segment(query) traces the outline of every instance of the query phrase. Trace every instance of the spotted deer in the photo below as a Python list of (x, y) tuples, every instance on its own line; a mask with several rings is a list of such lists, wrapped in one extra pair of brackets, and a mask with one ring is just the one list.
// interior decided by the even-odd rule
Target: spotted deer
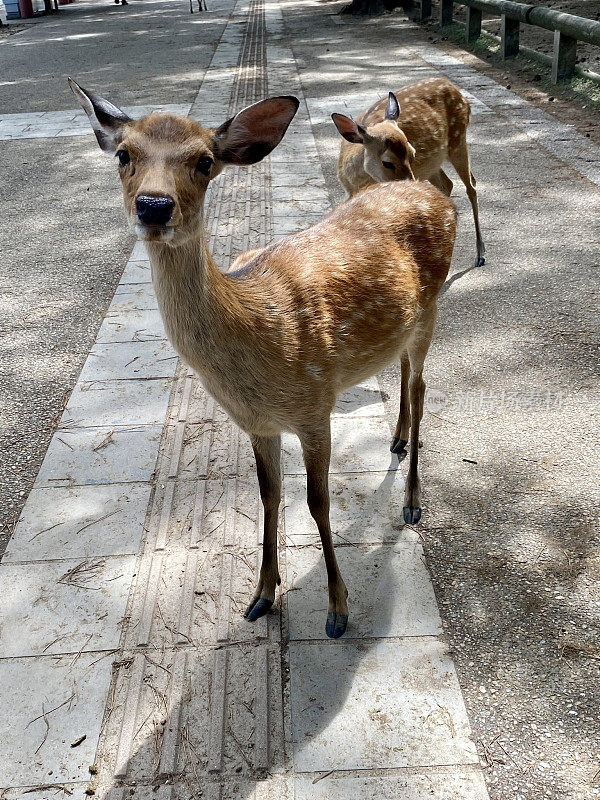
[[(410, 460), (403, 507), (406, 523), (417, 523), (421, 515), (421, 489), (418, 474), (418, 443), (424, 396), (423, 366), (435, 325), (437, 295), (448, 273), (454, 244), (456, 219), (453, 204), (429, 183), (403, 183), (368, 189), (309, 229), (243, 257), (229, 273), (220, 272), (209, 252), (203, 218), (207, 186), (228, 164), (245, 165), (260, 161), (279, 144), (300, 102), (292, 96), (273, 97), (247, 107), (215, 129), (207, 129), (188, 117), (156, 113), (134, 121), (112, 104), (69, 81), (90, 120), (101, 149), (116, 154), (127, 217), (148, 250), (155, 292), (168, 336), (181, 357), (197, 372), (207, 390), (251, 438), (264, 512), (263, 557), (257, 589), (244, 615), (252, 621), (270, 611), (279, 579), (277, 559), (277, 526), (281, 492), (280, 459), (282, 431), (291, 431), (300, 438), (307, 475), (307, 501), (321, 537), (328, 578), (329, 604), (325, 633), (335, 639), (345, 632), (348, 617), (347, 592), (334, 553), (329, 516), (330, 415), (340, 392), (375, 374), (402, 354), (402, 397), (392, 450), (399, 453), (411, 435)], [(408, 363), (412, 371), (409, 387), (406, 381)]]
[(449, 197), (454, 184), (442, 169), (443, 162), (450, 161), (464, 184), (472, 207), (476, 233), (477, 253), (474, 266), (482, 266), (485, 262), (485, 248), (480, 231), (476, 182), (470, 167), (470, 159), (466, 136), (470, 118), (470, 105), (458, 88), (446, 78), (433, 78), (411, 84), (378, 101), (354, 119), (342, 114), (332, 113), (333, 121), (344, 140), (341, 145), (338, 166), (338, 178), (350, 196), (373, 183), (397, 180), (429, 180)]

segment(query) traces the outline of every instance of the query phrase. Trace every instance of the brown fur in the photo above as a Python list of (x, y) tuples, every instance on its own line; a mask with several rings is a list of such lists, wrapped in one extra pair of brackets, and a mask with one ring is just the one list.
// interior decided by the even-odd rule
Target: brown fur
[[(120, 168), (125, 204), (132, 222), (136, 223), (136, 197), (169, 195), (175, 203), (171, 224), (143, 232), (152, 266), (153, 282), (168, 336), (182, 357), (199, 373), (207, 389), (251, 437), (265, 514), (263, 557), (259, 586), (247, 613), (253, 619), (265, 612), (274, 598), (277, 579), (277, 516), (281, 493), (280, 464), (281, 430), (299, 435), (306, 463), (308, 504), (320, 530), (329, 579), (331, 635), (342, 635), (347, 617), (347, 592), (335, 559), (329, 523), (328, 471), (330, 452), (329, 418), (338, 392), (373, 374), (405, 352), (409, 354), (416, 377), (411, 384), (411, 409), (402, 416), (403, 431), (412, 422), (413, 444), (405, 499), (413, 509), (420, 505), (416, 446), (424, 386), (420, 377), (435, 318), (436, 299), (450, 266), (455, 234), (455, 210), (449, 200), (427, 183), (373, 186), (311, 228), (264, 249), (242, 255), (227, 275), (219, 271), (208, 251), (202, 219), (207, 182), (225, 166), (219, 157), (226, 151), (233, 160), (244, 150), (243, 131), (253, 147), (252, 126), (271, 131), (254, 120), (245, 127), (238, 125), (234, 135), (207, 130), (189, 119), (167, 115), (153, 115), (109, 131), (117, 147), (129, 151), (132, 163)], [(195, 172), (194, 165), (206, 155), (215, 160), (209, 177)], [(249, 114), (257, 116), (258, 103)]]
[(442, 169), (443, 163), (450, 160), (465, 185), (473, 210), (477, 240), (477, 264), (483, 264), (485, 251), (479, 227), (477, 196), (474, 177), (471, 172), (466, 136), (470, 118), (470, 105), (457, 87), (446, 78), (432, 78), (408, 85), (395, 92), (400, 108), (400, 116), (397, 122), (385, 118), (387, 98), (379, 100), (368, 109), (357, 116), (356, 122), (362, 124), (370, 139), (363, 144), (342, 140), (338, 164), (338, 178), (351, 197), (365, 187), (381, 181), (413, 179), (428, 180), (449, 196), (452, 189), (452, 182)]

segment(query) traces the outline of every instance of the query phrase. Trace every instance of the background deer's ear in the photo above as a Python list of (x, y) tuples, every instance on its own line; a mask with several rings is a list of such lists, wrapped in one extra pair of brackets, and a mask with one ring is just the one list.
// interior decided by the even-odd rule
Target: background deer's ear
[(123, 128), (125, 124), (132, 121), (130, 117), (110, 102), (85, 90), (69, 77), (69, 86), (79, 100), (89, 119), (101, 149), (113, 154), (122, 138)]
[(333, 121), (342, 137), (352, 143), (365, 144), (373, 137), (370, 137), (363, 125), (354, 121), (351, 117), (334, 112), (331, 116)]
[(389, 92), (388, 97), (388, 101), (385, 114), (385, 119), (396, 121), (398, 120), (400, 113), (400, 107), (397, 98), (393, 92)]
[(224, 163), (240, 165), (248, 165), (258, 162), (268, 155), (281, 141), (299, 106), (299, 100), (292, 96), (282, 96), (265, 99), (244, 109), (220, 126), (214, 133), (215, 156)]

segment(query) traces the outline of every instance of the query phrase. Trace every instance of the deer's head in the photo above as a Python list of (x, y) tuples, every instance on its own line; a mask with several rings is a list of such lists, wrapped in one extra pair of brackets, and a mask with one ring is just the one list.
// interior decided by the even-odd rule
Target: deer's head
[(362, 145), (364, 152), (364, 171), (378, 182), (397, 180), (415, 180), (412, 168), (415, 150), (398, 124), (400, 109), (397, 99), (390, 91), (384, 120), (366, 127), (345, 115), (334, 113), (332, 119), (343, 138), (352, 143)]
[(248, 165), (260, 161), (279, 144), (297, 110), (299, 102), (295, 97), (287, 96), (266, 99), (244, 109), (215, 129), (206, 129), (190, 118), (171, 114), (151, 114), (139, 120), (134, 120), (110, 102), (87, 91), (70, 79), (69, 83), (87, 114), (101, 149), (115, 155), (123, 189), (125, 207), (129, 219), (140, 239), (176, 245), (198, 235), (202, 222), (203, 201), (209, 183), (227, 164)]

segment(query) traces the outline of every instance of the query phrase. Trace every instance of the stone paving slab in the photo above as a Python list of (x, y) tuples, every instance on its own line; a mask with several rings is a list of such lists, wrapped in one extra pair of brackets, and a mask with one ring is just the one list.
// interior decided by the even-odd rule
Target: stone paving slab
[(36, 480), (35, 487), (76, 486), (95, 484), (127, 483), (151, 480), (162, 434), (162, 425), (149, 425), (129, 428), (102, 427), (59, 431), (52, 440)]
[[(440, 636), (441, 623), (434, 594), (420, 545), (399, 542), (393, 545), (341, 546), (337, 548), (338, 563), (350, 592), (349, 599), (352, 610), (345, 638), (374, 638), (420, 636)], [(327, 579), (321, 547), (291, 547), (287, 557), (289, 633), (290, 640), (326, 640), (323, 621), (327, 614), (328, 597), (325, 590)]]
[(98, 382), (155, 378), (174, 378), (177, 365), (177, 356), (169, 342), (164, 341), (132, 342), (124, 342), (105, 344), (95, 344), (92, 348), (80, 375), (79, 383), (85, 387)]
[[(330, 473), (360, 473), (379, 472), (397, 468), (398, 458), (389, 452), (390, 433), (387, 421), (384, 417), (346, 418), (333, 416), (331, 423), (332, 452)], [(296, 437), (286, 434), (283, 438), (284, 475), (306, 474), (300, 445)]]
[(116, 310), (110, 309), (101, 326), (96, 342), (100, 343), (157, 341), (167, 339), (163, 324), (157, 309), (145, 310), (139, 310), (135, 309), (128, 312), (118, 308), (116, 303)]
[[(418, 538), (415, 532), (404, 526), (402, 510), (404, 483), (400, 472), (392, 470), (387, 472), (349, 473), (332, 474), (329, 479), (331, 504), (330, 516), (334, 539), (337, 544), (357, 544), (404, 541), (411, 542)], [(286, 540), (288, 544), (300, 545), (318, 541), (317, 527), (310, 515), (306, 502), (306, 475), (286, 475), (284, 506)]]
[(33, 488), (3, 558), (2, 565), (17, 561), (24, 562), (49, 560), (59, 556), (65, 559), (87, 559), (114, 555), (137, 554), (142, 536), (146, 511), (150, 497), (150, 486), (146, 483), (130, 483), (125, 485), (91, 486), (81, 486), (70, 488)]
[(150, 264), (148, 260), (135, 260), (131, 258), (126, 266), (120, 282), (122, 286), (126, 284), (137, 284), (145, 282), (150, 284), (151, 280), (151, 275)]
[(117, 648), (120, 638), (120, 623), (124, 614), (132, 576), (135, 571), (135, 556), (114, 556), (106, 559), (100, 558), (79, 560), (41, 561), (16, 564), (3, 563), (0, 568), (0, 617), (2, 621), (0, 632), (0, 651), (5, 658), (61, 653), (74, 653)]
[(378, 640), (364, 642), (341, 640), (332, 646), (332, 642), (290, 643), (291, 698), (295, 769), (300, 772), (383, 768), (418, 767), (454, 764), (477, 764), (477, 751), (470, 739), (470, 730), (454, 669), (442, 643), (433, 638), (394, 641)]
[(91, 426), (124, 427), (161, 424), (165, 418), (169, 400), (172, 379), (151, 378), (153, 379), (108, 380), (102, 381), (93, 380), (88, 383), (79, 382), (74, 389), (60, 422), (61, 426), (93, 427)]
[[(110, 658), (98, 653), (82, 653), (75, 662), (73, 655), (57, 657), (31, 658), (0, 658), (0, 679), (2, 687), (11, 687), (10, 693), (4, 692), (0, 710), (0, 727), (4, 733), (0, 738), (0, 763), (3, 767), (0, 783), (10, 783), (17, 798), (22, 800), (36, 795), (30, 793), (24, 794), (24, 787), (43, 786), (73, 781), (89, 781), (89, 765), (94, 763), (105, 703), (110, 684), (111, 670)], [(71, 743), (84, 734), (86, 739), (78, 746), (71, 748)], [(39, 790), (38, 797), (48, 800), (48, 790)]]
[[(0, 115), (0, 140), (39, 138), (50, 138), (54, 137), (92, 135), (87, 116), (81, 108), (62, 111), (48, 112), (37, 112)], [(163, 104), (158, 105), (123, 107), (123, 111), (133, 118), (137, 119), (154, 112), (161, 112), (187, 115), (190, 108), (190, 104)]]
[(418, 774), (404, 773), (391, 776), (357, 777), (343, 777), (331, 776), (315, 784), (313, 778), (300, 776), (295, 779), (295, 800), (346, 800), (350, 797), (355, 800), (419, 800), (430, 798), (437, 800), (481, 800), (488, 797), (481, 771), (477, 770), (457, 774), (455, 771), (433, 771)]

